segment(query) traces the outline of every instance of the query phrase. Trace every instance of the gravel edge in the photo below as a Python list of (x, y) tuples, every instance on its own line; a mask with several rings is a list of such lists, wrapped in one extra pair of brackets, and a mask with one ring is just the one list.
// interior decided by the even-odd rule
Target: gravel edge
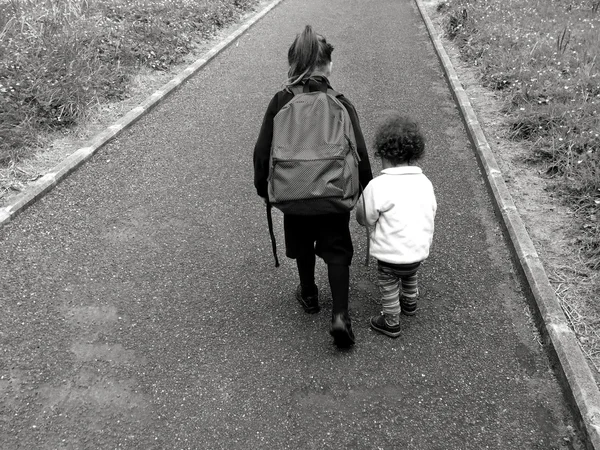
[(513, 256), (523, 277), (538, 317), (537, 323), (556, 363), (556, 370), (572, 408), (580, 423), (580, 427), (587, 439), (586, 445), (589, 449), (600, 450), (600, 392), (587, 362), (554, 292), (538, 254), (514, 203), (476, 114), (429, 17), (421, 0), (414, 0), (424, 21), (456, 102), (459, 107), (469, 138), (473, 145), (481, 168), (485, 175), (485, 180), (492, 197), (495, 209), (507, 234)]

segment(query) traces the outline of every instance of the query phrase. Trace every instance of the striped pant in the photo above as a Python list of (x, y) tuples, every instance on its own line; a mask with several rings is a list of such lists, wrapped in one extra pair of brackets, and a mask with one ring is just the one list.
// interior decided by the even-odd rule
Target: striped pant
[(400, 301), (401, 296), (416, 302), (418, 291), (417, 271), (420, 265), (420, 262), (408, 264), (392, 264), (378, 261), (378, 284), (381, 296), (382, 312), (386, 315), (391, 315), (395, 316), (399, 315), (401, 310)]

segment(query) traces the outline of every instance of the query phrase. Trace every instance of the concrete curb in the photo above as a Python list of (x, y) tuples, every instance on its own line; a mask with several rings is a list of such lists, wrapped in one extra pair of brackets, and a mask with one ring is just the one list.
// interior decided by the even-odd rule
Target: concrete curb
[(546, 341), (551, 349), (557, 362), (558, 373), (580, 423), (580, 427), (587, 437), (586, 445), (591, 449), (600, 450), (600, 392), (574, 333), (570, 328), (549, 281), (543, 266), (504, 181), (502, 174), (468, 98), (447, 55), (421, 0), (414, 0), (425, 23), (439, 59), (443, 67), (455, 99), (459, 106), (469, 137), (475, 148), (480, 165), (485, 173), (487, 184), (491, 192), (496, 209), (508, 234), (514, 255), (529, 287), (538, 315), (538, 324)]
[(183, 70), (174, 78), (152, 94), (144, 101), (106, 129), (93, 137), (84, 147), (78, 149), (34, 183), (26, 188), (25, 192), (17, 197), (0, 209), (0, 227), (4, 226), (18, 214), (43, 196), (91, 157), (102, 147), (132, 125), (177, 89), (186, 81), (201, 69), (212, 59), (243, 34), (283, 0), (272, 0), (258, 12), (251, 16), (226, 37), (221, 40), (200, 58)]

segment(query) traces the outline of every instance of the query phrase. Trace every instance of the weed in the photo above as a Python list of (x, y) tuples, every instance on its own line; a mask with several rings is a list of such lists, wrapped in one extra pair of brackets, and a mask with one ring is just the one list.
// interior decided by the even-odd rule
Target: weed
[(565, 27), (561, 34), (559, 36), (557, 40), (557, 52), (561, 54), (565, 53), (568, 46), (570, 40), (571, 34), (570, 30), (566, 27)]

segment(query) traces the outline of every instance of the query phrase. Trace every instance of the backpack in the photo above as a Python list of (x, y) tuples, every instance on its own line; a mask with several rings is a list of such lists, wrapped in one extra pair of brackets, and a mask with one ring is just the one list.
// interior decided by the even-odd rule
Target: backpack
[(324, 90), (309, 92), (307, 83), (303, 86), (295, 86), (290, 89), (295, 96), (274, 116), (273, 137), (270, 158), (268, 185), (269, 202), (285, 214), (304, 215), (312, 215), (347, 212), (353, 209), (358, 199), (360, 187), (358, 166), (360, 161), (353, 128), (349, 113), (338, 98), (342, 95), (324, 86)]

